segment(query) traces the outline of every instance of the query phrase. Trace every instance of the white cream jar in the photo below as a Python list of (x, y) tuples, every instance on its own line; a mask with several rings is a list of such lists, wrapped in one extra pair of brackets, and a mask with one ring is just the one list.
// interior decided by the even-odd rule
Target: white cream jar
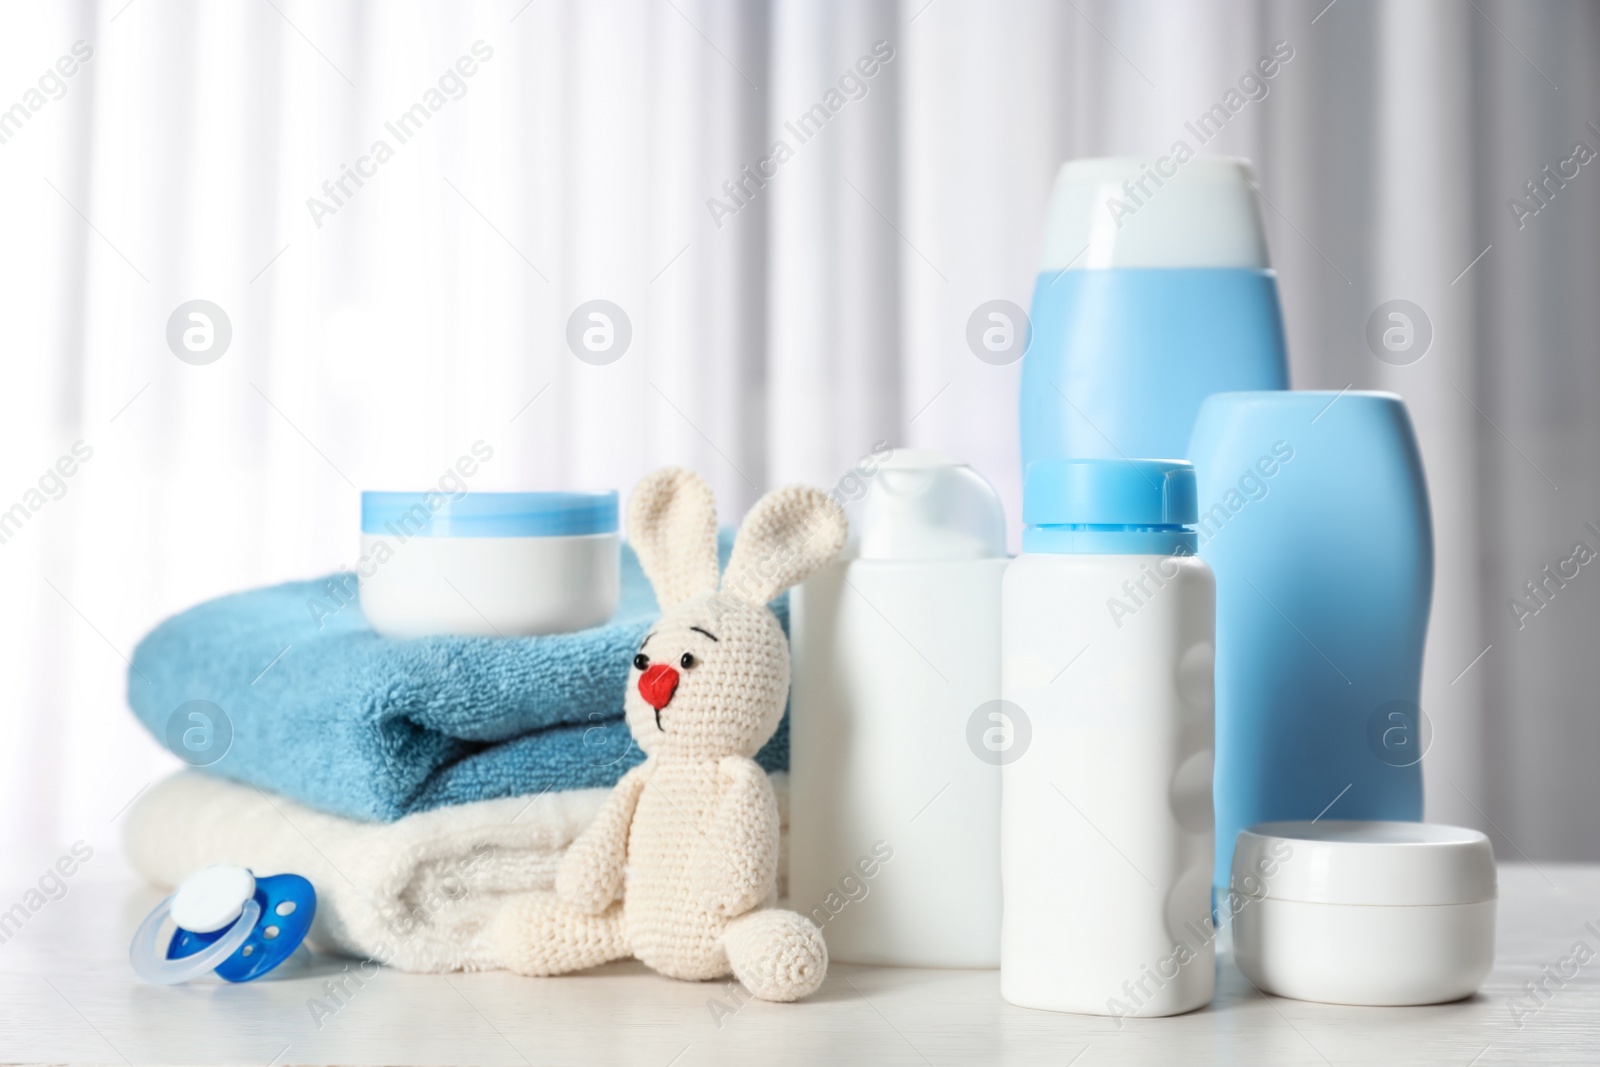
[(617, 492), (428, 493), (370, 492), (362, 493), (362, 555), (357, 567), (362, 610), (373, 629), (386, 636), (406, 638), (438, 634), (513, 636), (569, 632), (605, 623), (616, 610), (620, 592), (620, 544)]
[(1234, 953), (1240, 972), (1263, 992), (1304, 1000), (1343, 1004), (1396, 1006), (1439, 1003), (1467, 997), (1479, 988), (1493, 967), (1497, 882), (1493, 851), (1486, 836), (1474, 830), (1422, 822), (1335, 821), (1260, 823), (1239, 833), (1231, 873)]

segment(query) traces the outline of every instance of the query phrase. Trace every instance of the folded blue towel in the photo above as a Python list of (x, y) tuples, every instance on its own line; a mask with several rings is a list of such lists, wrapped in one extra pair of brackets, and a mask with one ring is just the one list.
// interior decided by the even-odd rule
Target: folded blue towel
[[(218, 750), (231, 723), (231, 746), (207, 770), (280, 793), (324, 811), (368, 821), (391, 821), (412, 812), (490, 798), (611, 785), (643, 758), (621, 717), (631, 657), (660, 610), (633, 553), (623, 546), (621, 603), (613, 622), (579, 633), (522, 638), (439, 637), (396, 641), (374, 633), (360, 613), (353, 574), (281, 585), (207, 601), (162, 623), (137, 646), (129, 676), (129, 702), (138, 718), (161, 742), (192, 763), (180, 739), (190, 722), (186, 702), (204, 699), (220, 708), (228, 721), (214, 725)], [(768, 771), (788, 768), (788, 715), (757, 759)], [(787, 627), (787, 599), (772, 606)], [(725, 562), (730, 545), (726, 531), (721, 543)]]

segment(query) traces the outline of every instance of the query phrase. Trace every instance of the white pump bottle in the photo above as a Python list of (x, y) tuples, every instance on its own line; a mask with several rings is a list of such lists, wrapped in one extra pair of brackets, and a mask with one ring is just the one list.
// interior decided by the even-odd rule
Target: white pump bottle
[(998, 967), (1000, 944), (1000, 769), (1012, 737), (1000, 709), (1000, 590), (1006, 566), (1004, 512), (994, 488), (969, 466), (928, 451), (896, 450), (866, 484), (855, 557), (834, 564), (790, 593), (793, 670), (791, 737), (790, 904), (822, 926), (831, 959), (848, 963), (941, 967)]

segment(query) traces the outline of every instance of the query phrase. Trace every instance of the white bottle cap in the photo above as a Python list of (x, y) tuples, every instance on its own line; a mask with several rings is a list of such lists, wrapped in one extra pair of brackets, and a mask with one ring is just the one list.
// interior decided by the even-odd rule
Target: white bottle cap
[(936, 452), (896, 448), (867, 482), (868, 488), (862, 503), (860, 558), (878, 560), (964, 560), (1005, 556), (1005, 522), (1003, 506), (996, 490), (970, 466)]
[(1119, 268), (1270, 268), (1270, 262), (1250, 162), (1240, 158), (1198, 157), (1181, 164), (1172, 156), (1153, 158), (1097, 158), (1073, 160), (1062, 165), (1055, 182), (1046, 223), (1042, 271)]

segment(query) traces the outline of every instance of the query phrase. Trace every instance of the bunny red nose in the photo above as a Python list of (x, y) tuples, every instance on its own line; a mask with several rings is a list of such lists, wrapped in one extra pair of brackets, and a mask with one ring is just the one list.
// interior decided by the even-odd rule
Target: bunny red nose
[(641, 696), (658, 712), (670, 702), (680, 679), (679, 673), (673, 668), (665, 664), (656, 664), (644, 671), (639, 680), (638, 687)]

